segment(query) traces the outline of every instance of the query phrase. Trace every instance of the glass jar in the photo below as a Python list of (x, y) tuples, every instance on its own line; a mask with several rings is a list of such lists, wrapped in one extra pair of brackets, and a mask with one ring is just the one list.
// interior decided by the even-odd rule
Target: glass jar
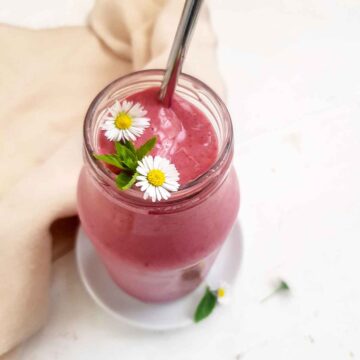
[(197, 79), (187, 75), (180, 75), (176, 93), (195, 105), (206, 115), (213, 126), (217, 135), (219, 147), (218, 159), (209, 170), (198, 178), (183, 186), (166, 201), (153, 203), (143, 199), (143, 193), (133, 188), (122, 192), (117, 189), (114, 181), (115, 175), (92, 155), (97, 152), (100, 122), (105, 111), (116, 99), (121, 100), (132, 94), (150, 87), (159, 87), (164, 74), (162, 70), (147, 70), (130, 74), (114, 81), (98, 94), (89, 107), (84, 124), (84, 158), (85, 164), (81, 172), (78, 184), (78, 209), (83, 229), (92, 242), (115, 283), (129, 294), (143, 301), (152, 302), (162, 302), (176, 299), (190, 292), (200, 284), (210, 269), (222, 245), (226, 239), (237, 217), (239, 205), (239, 191), (237, 177), (231, 164), (233, 155), (233, 133), (231, 120), (228, 111), (219, 97), (206, 85)]

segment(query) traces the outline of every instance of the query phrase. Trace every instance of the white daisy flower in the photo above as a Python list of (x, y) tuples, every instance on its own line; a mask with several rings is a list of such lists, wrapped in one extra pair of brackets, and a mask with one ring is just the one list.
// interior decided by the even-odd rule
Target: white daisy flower
[(210, 285), (210, 290), (215, 294), (217, 298), (217, 302), (222, 305), (226, 305), (230, 302), (231, 298), (231, 293), (229, 284), (226, 283), (226, 282), (222, 282), (214, 285)]
[(136, 186), (140, 187), (140, 190), (144, 192), (144, 199), (151, 197), (153, 202), (163, 199), (167, 200), (170, 196), (170, 192), (176, 192), (180, 186), (178, 182), (179, 178), (179, 174), (174, 164), (172, 164), (165, 158), (158, 156), (153, 157), (148, 155), (138, 162), (137, 172), (140, 174), (137, 178)]
[(105, 118), (105, 122), (101, 127), (105, 132), (105, 136), (111, 141), (120, 141), (124, 140), (135, 141), (137, 137), (141, 136), (150, 123), (150, 119), (146, 117), (147, 112), (141, 104), (125, 100), (121, 104), (119, 101), (115, 101), (114, 105), (108, 109), (108, 114)]

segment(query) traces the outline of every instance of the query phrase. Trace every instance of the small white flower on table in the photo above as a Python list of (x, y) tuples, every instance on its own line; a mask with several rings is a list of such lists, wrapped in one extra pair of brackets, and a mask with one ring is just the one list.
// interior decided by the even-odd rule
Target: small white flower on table
[(121, 104), (119, 101), (115, 101), (114, 105), (108, 109), (108, 115), (106, 115), (104, 124), (100, 127), (105, 131), (105, 135), (109, 141), (123, 141), (121, 140), (135, 141), (137, 137), (141, 136), (150, 123), (150, 119), (146, 117), (147, 112), (141, 104), (125, 100)]
[(167, 200), (171, 196), (170, 192), (176, 192), (180, 186), (178, 182), (179, 178), (179, 174), (174, 164), (172, 164), (165, 158), (158, 156), (153, 157), (150, 155), (144, 157), (142, 160), (138, 162), (137, 172), (140, 174), (137, 178), (136, 186), (140, 187), (140, 190), (144, 192), (144, 199), (151, 197), (153, 202), (163, 199)]
[(216, 284), (210, 285), (210, 290), (215, 294), (217, 298), (217, 302), (221, 305), (226, 305), (230, 302), (231, 298), (231, 293), (229, 284), (225, 282), (221, 282)]

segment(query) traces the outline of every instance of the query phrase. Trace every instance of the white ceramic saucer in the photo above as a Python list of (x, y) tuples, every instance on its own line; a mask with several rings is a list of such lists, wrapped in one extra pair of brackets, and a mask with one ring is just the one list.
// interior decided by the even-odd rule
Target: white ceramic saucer
[(93, 245), (80, 227), (77, 237), (76, 250), (76, 258), (80, 276), (87, 290), (98, 305), (104, 309), (114, 317), (134, 326), (154, 330), (166, 330), (179, 328), (192, 324), (193, 322), (192, 318), (197, 305), (204, 293), (207, 281), (213, 282), (224, 281), (230, 285), (234, 282), (239, 271), (241, 261), (242, 249), (242, 238), (240, 226), (237, 222), (221, 250), (205, 282), (190, 294), (176, 301), (163, 304), (152, 304), (142, 302), (128, 295), (115, 285), (94, 249)]

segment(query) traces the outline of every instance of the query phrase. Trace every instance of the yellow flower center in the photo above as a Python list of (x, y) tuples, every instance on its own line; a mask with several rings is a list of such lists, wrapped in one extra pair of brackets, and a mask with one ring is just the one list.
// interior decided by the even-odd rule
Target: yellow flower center
[(132, 124), (132, 118), (128, 114), (124, 112), (121, 112), (116, 116), (115, 121), (115, 125), (118, 129), (123, 130), (129, 129)]
[(217, 291), (217, 297), (221, 298), (225, 296), (225, 289), (223, 288), (219, 288)]
[(149, 171), (147, 175), (147, 179), (151, 185), (155, 186), (156, 187), (162, 186), (165, 181), (165, 175), (163, 171), (157, 169), (153, 169)]

